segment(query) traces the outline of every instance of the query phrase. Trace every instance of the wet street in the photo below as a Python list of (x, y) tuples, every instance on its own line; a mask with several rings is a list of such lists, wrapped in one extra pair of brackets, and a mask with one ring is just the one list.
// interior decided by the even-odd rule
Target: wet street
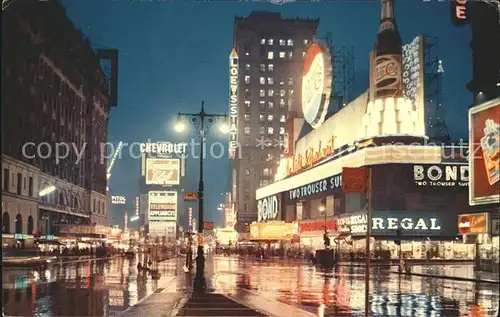
[(177, 266), (175, 261), (166, 261), (160, 264), (160, 280), (152, 280), (150, 276), (137, 273), (137, 261), (121, 257), (105, 261), (89, 261), (56, 265), (46, 270), (5, 268), (2, 272), (3, 282), (3, 302), (5, 315), (12, 316), (115, 316), (130, 306), (134, 305), (140, 300), (155, 291), (159, 285), (167, 284), (177, 272)]
[[(191, 277), (179, 272), (182, 262), (173, 260), (162, 263), (160, 269), (162, 275), (159, 281), (152, 281), (149, 276), (137, 276), (136, 262), (121, 258), (108, 261), (88, 262), (58, 266), (43, 271), (16, 269), (3, 270), (4, 290), (3, 294), (5, 314), (12, 316), (114, 316), (153, 292), (159, 287), (167, 293), (190, 290)], [(293, 306), (320, 316), (364, 316), (365, 292), (364, 267), (341, 266), (334, 272), (324, 272), (308, 264), (283, 260), (260, 260), (248, 258), (216, 256), (207, 260), (208, 287), (217, 292), (226, 293), (238, 298), (256, 294), (267, 299), (274, 300)], [(399, 276), (384, 269), (374, 269), (371, 284), (371, 316), (492, 316), (498, 308), (499, 290), (498, 285), (416, 277)]]

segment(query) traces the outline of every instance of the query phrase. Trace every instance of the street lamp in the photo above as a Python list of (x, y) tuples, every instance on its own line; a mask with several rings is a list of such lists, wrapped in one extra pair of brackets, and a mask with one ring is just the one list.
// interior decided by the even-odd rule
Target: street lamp
[[(204, 213), (204, 191), (203, 168), (205, 135), (208, 131), (209, 127), (216, 123), (216, 119), (221, 118), (227, 119), (227, 114), (209, 114), (204, 111), (204, 103), (202, 100), (201, 107), (201, 111), (198, 113), (178, 113), (178, 120), (174, 128), (178, 132), (184, 131), (185, 127), (182, 117), (188, 118), (191, 124), (199, 128), (200, 140), (200, 160), (199, 158), (200, 170), (198, 192), (198, 207), (199, 211), (198, 228), (198, 242), (196, 262), (196, 273), (193, 285), (195, 291), (204, 291), (206, 286), (204, 271), (205, 264), (203, 235)], [(227, 131), (228, 127), (223, 127), (220, 131)]]

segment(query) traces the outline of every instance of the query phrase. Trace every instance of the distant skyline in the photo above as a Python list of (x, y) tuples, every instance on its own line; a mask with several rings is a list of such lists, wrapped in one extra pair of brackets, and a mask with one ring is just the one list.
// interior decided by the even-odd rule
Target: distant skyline
[[(334, 45), (354, 46), (355, 80), (355, 97), (367, 89), (369, 68), (368, 55), (374, 44), (379, 24), (380, 1), (348, 2), (298, 2), (280, 5), (258, 2), (209, 1), (205, 2), (119, 1), (90, 0), (85, 1), (64, 0), (69, 17), (82, 32), (87, 35), (94, 48), (110, 47), (119, 49), (119, 107), (111, 109), (109, 125), (109, 142), (119, 142), (170, 141), (174, 142), (187, 141), (188, 135), (176, 135), (172, 126), (178, 111), (196, 112), (203, 99), (208, 112), (227, 113), (229, 89), (228, 57), (233, 47), (234, 16), (247, 16), (253, 11), (266, 11), (281, 12), (283, 17), (320, 18), (319, 39), (331, 32)], [(444, 115), (452, 139), (467, 138), (467, 110), (473, 98), (465, 86), (471, 78), (470, 26), (456, 27), (451, 23), (449, 2), (406, 2), (396, 1), (395, 12), (398, 27), (404, 43), (408, 43), (419, 34), (433, 35), (439, 39), (438, 53), (445, 69), (444, 86)], [(208, 158), (205, 165), (206, 192), (205, 208), (208, 221), (218, 221), (222, 226), (223, 214), (217, 211), (217, 205), (224, 201), (223, 193), (228, 188), (230, 165), (229, 160)], [(138, 183), (141, 161), (126, 157), (116, 160), (110, 185), (113, 195), (127, 196), (127, 207), (133, 213), (133, 199), (139, 194)], [(188, 159), (185, 185), (186, 191), (197, 191), (198, 174), (198, 160)], [(111, 205), (109, 223), (123, 225), (123, 205)], [(213, 128), (207, 142), (228, 140)], [(193, 214), (198, 219), (196, 207)]]

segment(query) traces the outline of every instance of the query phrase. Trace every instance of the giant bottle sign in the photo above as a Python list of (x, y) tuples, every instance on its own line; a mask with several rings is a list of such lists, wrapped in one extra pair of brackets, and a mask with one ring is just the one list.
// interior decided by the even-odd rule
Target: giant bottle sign
[(376, 91), (384, 90), (401, 89), (401, 56), (395, 55), (383, 55), (375, 57), (374, 62), (374, 82)]
[(260, 222), (270, 220), (274, 220), (278, 217), (279, 211), (279, 202), (277, 196), (274, 195), (263, 199), (259, 200), (258, 205), (258, 222)]

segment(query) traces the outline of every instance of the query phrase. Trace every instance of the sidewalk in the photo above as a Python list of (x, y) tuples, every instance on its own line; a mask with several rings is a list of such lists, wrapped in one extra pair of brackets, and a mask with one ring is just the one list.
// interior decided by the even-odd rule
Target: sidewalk
[(305, 317), (315, 317), (316, 315), (273, 299), (269, 299), (255, 292), (238, 288), (237, 295), (233, 292), (225, 291), (223, 287), (215, 287), (213, 268), (207, 263), (205, 274), (207, 282), (207, 291), (202, 295), (194, 294), (192, 288), (195, 270), (188, 274), (184, 273), (182, 269), (184, 258), (178, 258), (179, 268), (178, 274), (166, 283), (160, 286), (154, 293), (140, 301), (134, 306), (127, 309), (118, 316), (123, 317), (156, 317), (179, 316), (282, 316)]
[[(440, 278), (450, 279), (464, 281), (499, 284), (500, 282), (499, 273), (485, 272), (475, 272), (472, 264), (468, 265), (453, 264), (451, 265), (441, 265), (437, 266), (429, 265), (411, 265), (411, 275)], [(396, 267), (391, 268), (391, 272), (399, 274), (399, 268)]]

